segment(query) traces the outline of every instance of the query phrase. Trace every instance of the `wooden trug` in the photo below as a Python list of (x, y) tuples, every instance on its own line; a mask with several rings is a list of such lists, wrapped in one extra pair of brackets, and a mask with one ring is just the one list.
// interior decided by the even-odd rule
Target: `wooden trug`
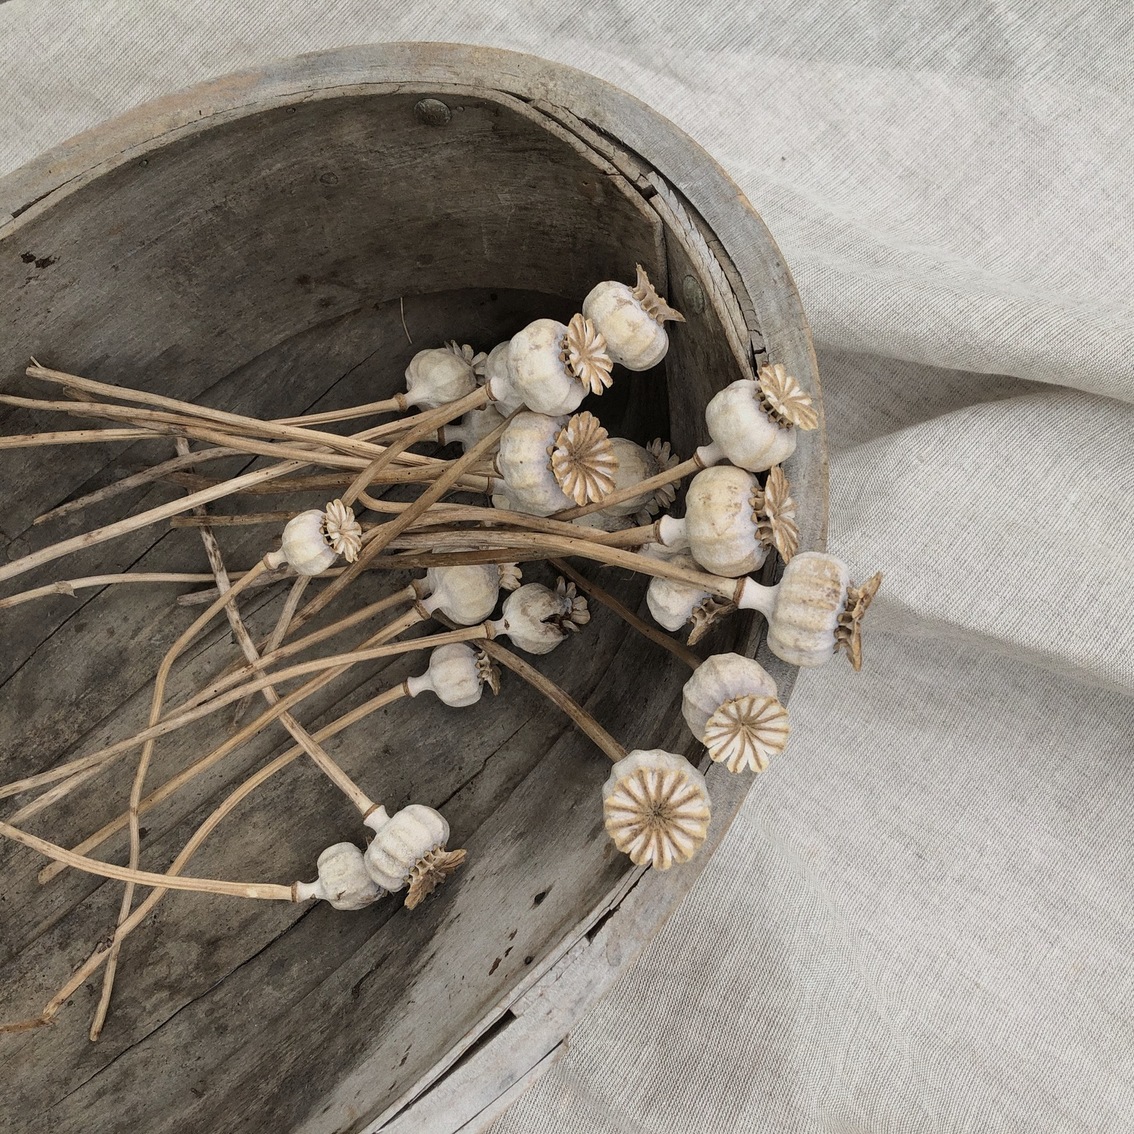
[[(0, 379), (6, 392), (42, 396), (22, 374), (29, 355), (54, 368), (270, 418), (292, 416), (390, 397), (415, 351), (453, 338), (486, 350), (537, 316), (567, 319), (599, 279), (633, 280), (638, 261), (688, 321), (673, 329), (667, 362), (586, 404), (613, 431), (645, 441), (661, 432), (682, 455), (706, 440), (701, 409), (713, 392), (770, 359), (784, 364), (821, 405), (810, 336), (789, 273), (766, 229), (732, 181), (687, 137), (634, 98), (582, 73), (527, 56), (475, 47), (391, 43), (308, 56), (221, 80), (146, 106), (61, 146), (0, 182)], [(0, 1124), (10, 1131), (384, 1131), (478, 1131), (561, 1055), (569, 1029), (635, 959), (696, 879), (753, 780), (710, 768), (714, 823), (698, 859), (666, 874), (643, 873), (616, 852), (602, 829), (600, 790), (609, 762), (527, 686), (508, 679), (503, 699), (457, 712), (434, 703), (396, 704), (334, 741), (334, 759), (390, 809), (412, 800), (443, 808), (468, 866), (415, 913), (388, 899), (359, 913), (171, 894), (124, 948), (112, 1015), (98, 1045), (85, 1036), (98, 982), (82, 989), (52, 1027), (0, 1039)], [(10, 781), (128, 734), (143, 722), (155, 662), (193, 615), (174, 604), (189, 585), (86, 589), (1, 611), (0, 776)], [(114, 924), (119, 887), (70, 872), (41, 889), (37, 854), (0, 845), (0, 1015), (31, 1015)], [(539, 664), (627, 747), (662, 747), (701, 758), (678, 712), (687, 667), (596, 605), (590, 627)], [(31, 526), (37, 515), (174, 453), (168, 439), (0, 452), (1, 532), (9, 558), (180, 496), (178, 486), (152, 481), (47, 525)], [(267, 784), (194, 859), (194, 874), (289, 881), (310, 876), (321, 847), (360, 834), (348, 803), (301, 762)], [(195, 530), (145, 528), (19, 578), (13, 589), (99, 574), (206, 570)], [(162, 870), (195, 824), (233, 784), (290, 741), (276, 728), (145, 819), (142, 867)], [(117, 814), (129, 789), (125, 766), (59, 806), (34, 830), (70, 845)], [(821, 429), (803, 436), (789, 470), (806, 550), (825, 546), (826, 470)], [(420, 668), (415, 658), (362, 665), (305, 708), (311, 729)], [(762, 648), (763, 621), (731, 617), (703, 645), (755, 654), (788, 696), (794, 673)], [(150, 783), (158, 783), (224, 736), (228, 721), (158, 745)], [(220, 628), (188, 657), (169, 693), (179, 697), (232, 653)], [(230, 568), (256, 562), (266, 528), (230, 526), (221, 535)], [(631, 610), (642, 608), (642, 579), (577, 564)], [(256, 635), (272, 627), (280, 600), (275, 590), (252, 592), (243, 608)], [(0, 412), (6, 435), (57, 428), (49, 416), (11, 407)], [(366, 574), (346, 601), (360, 605), (406, 580)], [(242, 466), (235, 458), (207, 466), (210, 477), (231, 475)], [(123, 861), (125, 837), (99, 852)], [(233, 508), (270, 509), (259, 495)]]

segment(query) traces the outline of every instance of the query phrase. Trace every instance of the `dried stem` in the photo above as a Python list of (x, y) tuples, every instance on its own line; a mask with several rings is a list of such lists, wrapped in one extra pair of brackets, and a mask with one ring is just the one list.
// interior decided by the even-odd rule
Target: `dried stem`
[(119, 442), (130, 442), (164, 436), (163, 432), (154, 430), (125, 428), (123, 429), (89, 429), (48, 432), (0, 437), (0, 450), (68, 444)]
[(508, 649), (494, 641), (487, 641), (480, 646), (489, 656), (517, 674), (561, 709), (581, 731), (585, 733), (614, 763), (626, 756), (626, 750), (581, 706), (555, 683)]
[(448, 411), (453, 407), (462, 406), (459, 412), (452, 413), (448, 420), (452, 420), (472, 410), (484, 407), (491, 400), (486, 386), (482, 386), (457, 401), (446, 403), (435, 409), (423, 411), (405, 418), (360, 432), (357, 436), (367, 440), (375, 440), (392, 436), (399, 430), (406, 427), (413, 427), (415, 422), (424, 421), (429, 415)]
[[(178, 707), (174, 715), (166, 718), (155, 728), (146, 730), (82, 757), (75, 758), (45, 772), (0, 786), (0, 799), (21, 794), (55, 782), (88, 773), (93, 774), (116, 757), (138, 746), (149, 737), (164, 735), (205, 716), (205, 712), (189, 714), (189, 711), (245, 678), (253, 671), (251, 666), (236, 667)], [(412, 601), (417, 595), (412, 587), (407, 587), (393, 595), (368, 606), (333, 624), (294, 641), (263, 661), (267, 665), (308, 648), (399, 602)], [(420, 621), (420, 615), (411, 612), (378, 632), (388, 634), (387, 640)], [(42, 809), (41, 798), (12, 818), (17, 822)]]
[[(175, 877), (223, 819), (233, 811), (239, 803), (275, 774), (303, 753), (296, 745), (248, 778), (225, 799), (196, 830), (174, 860), (164, 878)], [(98, 969), (106, 960), (110, 947), (98, 946), (45, 1007), (40, 1016), (8, 1025), (0, 1025), (0, 1032), (22, 1031), (48, 1024), (73, 995)], [(405, 695), (404, 686), (398, 686), (379, 695), (329, 724), (314, 735), (320, 740), (325, 740)], [(116, 932), (112, 943), (120, 942), (145, 919), (169, 889), (164, 883), (154, 889)]]
[[(0, 404), (13, 404), (27, 408), (54, 409), (74, 415), (104, 417), (112, 419), (139, 420), (156, 430), (158, 435), (185, 436), (224, 447), (234, 448), (246, 454), (301, 460), (305, 463), (343, 469), (361, 469), (384, 451), (383, 447), (365, 441), (298, 429), (299, 434), (311, 434), (288, 444), (286, 439), (274, 440), (222, 431), (221, 427), (165, 413), (112, 406), (101, 403), (50, 402), (0, 395)], [(424, 470), (439, 474), (449, 462), (403, 452), (398, 461), (422, 470), (421, 480), (431, 479)], [(333, 439), (338, 444), (324, 444), (324, 437)], [(487, 491), (488, 486), (476, 485), (476, 490)]]
[(270, 900), (292, 900), (291, 886), (272, 884), (245, 883), (199, 878), (173, 878), (169, 875), (145, 872), (82, 856), (0, 821), (0, 835), (27, 846), (65, 865), (91, 874), (138, 884), (206, 893)]
[[(217, 578), (220, 595), (178, 638), (164, 656), (155, 678), (149, 721), (151, 727), (160, 719), (165, 687), (173, 663), (221, 607), (230, 608), (237, 594), (257, 576), (267, 570), (267, 565), (262, 562), (234, 587), (229, 585), (223, 566)], [(138, 808), (146, 774), (151, 760), (155, 741), (149, 740), (144, 743), (132, 784), (129, 800), (129, 870), (136, 873), (139, 867), (141, 838)], [(108, 959), (101, 998), (90, 1033), (91, 1041), (98, 1040), (109, 1004), (117, 963), (118, 949), (112, 946)], [(120, 906), (119, 925), (127, 919), (133, 904), (134, 882), (128, 879)], [(219, 562), (219, 551), (213, 543), (211, 550), (217, 557), (214, 562)]]
[[(323, 628), (294, 639), (291, 643), (268, 650), (269, 639), (265, 638), (257, 647), (260, 652), (262, 665), (273, 665), (286, 658), (302, 652), (400, 603), (411, 602), (417, 598), (417, 589), (411, 584), (334, 622)], [(237, 662), (228, 667), (221, 675), (178, 706), (179, 710), (203, 703), (253, 673), (253, 666)], [(383, 627), (377, 633), (383, 642), (399, 634), (422, 619), (419, 613), (411, 611), (412, 619), (405, 624), (406, 615)], [(380, 644), (379, 641), (368, 640), (365, 645)]]
[[(139, 811), (143, 814), (166, 800), (186, 784), (209, 769), (258, 733), (282, 711), (314, 694), (346, 672), (349, 666), (344, 666), (323, 674), (292, 692), (217, 747), (184, 769), (141, 801)], [(365, 647), (380, 645), (421, 620), (421, 615), (411, 611), (364, 642)], [(128, 813), (123, 813), (74, 848), (79, 853), (84, 853), (98, 846), (128, 823)], [(62, 866), (55, 865), (44, 868), (39, 877), (40, 883), (46, 883), (63, 870)], [(321, 740), (326, 738), (321, 731), (316, 734), (316, 739)], [(409, 649), (416, 648), (416, 643), (404, 644)]]
[(725, 578), (686, 568), (676, 564), (585, 539), (515, 531), (500, 531), (498, 536), (502, 546), (485, 548), (486, 531), (473, 531), (404, 536), (403, 544), (439, 549), (428, 556), (415, 554), (392, 556), (386, 561), (390, 565), (419, 566), (426, 562), (432, 566), (475, 563), (527, 561), (565, 555), (591, 559), (611, 566), (627, 568), (639, 573), (688, 583), (719, 597), (734, 602), (745, 579)]
[(690, 649), (644, 621), (601, 587), (584, 577), (563, 560), (553, 559), (548, 562), (552, 568), (573, 581), (584, 594), (608, 608), (641, 635), (665, 649), (694, 670), (702, 663), (702, 659)]
[[(213, 409), (160, 395), (96, 381), (33, 365), (24, 371), (28, 376), (80, 391), (175, 412), (171, 414), (156, 414), (98, 403), (74, 403), (78, 406), (97, 407), (100, 415), (143, 421), (164, 421), (169, 424), (182, 424), (185, 418), (213, 423), (253, 436), (284, 439), (325, 446), (333, 451), (363, 455), (371, 459), (377, 455), (366, 442), (327, 432), (280, 423), (266, 422), (253, 417)], [(66, 403), (46, 403), (40, 408), (67, 409)]]
[[(240, 449), (214, 448), (197, 452), (188, 453), (139, 471), (102, 488), (63, 504), (33, 519), (33, 526), (60, 518), (145, 484), (165, 478), (171, 474), (207, 461), (235, 456), (246, 456)], [(194, 487), (206, 487), (206, 485), (198, 485)]]
[(355, 562), (299, 613), (293, 623), (296, 628), (310, 620), (344, 590), (390, 542), (404, 531), (455, 485), (465, 472), (470, 467), (495, 445), (512, 419), (520, 411), (517, 410), (446, 469), (420, 497), (394, 518), (374, 530), (373, 537), (363, 548)]
[(237, 514), (224, 514), (206, 517), (181, 515), (173, 517), (170, 521), (170, 528), (203, 528), (241, 526), (274, 525), (284, 524), (296, 515), (295, 509), (268, 512)]
[[(488, 399), (485, 388), (479, 388), (464, 397), (401, 421), (374, 428), (357, 435), (366, 439), (387, 438), (401, 432), (399, 440), (391, 444), (386, 453), (400, 453), (466, 412), (484, 405)], [(371, 482), (364, 471), (348, 491), (349, 496), (343, 496), (344, 502), (351, 503), (357, 498), (357, 494)], [(373, 477), (392, 461), (384, 456), (376, 459), (371, 471)]]
[(211, 574), (167, 573), (153, 573), (139, 572), (101, 575), (62, 580), (13, 595), (0, 600), (0, 609), (7, 609), (43, 597), (59, 594), (73, 596), (77, 590), (118, 584), (191, 583), (205, 582), (213, 578)]
[(695, 456), (640, 482), (615, 491), (599, 502), (573, 507), (555, 514), (553, 518), (566, 521), (625, 502), (669, 484), (675, 483), (687, 476), (702, 470), (704, 466)]
[(210, 489), (146, 511), (94, 530), (59, 542), (0, 566), (0, 581), (15, 577), (51, 561), (165, 520), (191, 508), (235, 493), (245, 485), (262, 483), (305, 467), (303, 461), (287, 460), (270, 467), (241, 475)]
[[(453, 643), (487, 639), (492, 633), (491, 623), (486, 623), (446, 633), (362, 649), (301, 663), (237, 687), (174, 718), (168, 718), (127, 739), (73, 763), (84, 767), (12, 816), (13, 821), (20, 821), (61, 798), (124, 752), (181, 727), (258, 691), (268, 685), (327, 670), (343, 671), (356, 664)], [(250, 729), (251, 736), (314, 691), (308, 686), (302, 686), (286, 696), (244, 728), (239, 735)]]
[(277, 425), (295, 425), (305, 427), (312, 425), (350, 420), (390, 412), (402, 412), (403, 406), (397, 397), (338, 410), (329, 411), (286, 418), (272, 419), (271, 423)]

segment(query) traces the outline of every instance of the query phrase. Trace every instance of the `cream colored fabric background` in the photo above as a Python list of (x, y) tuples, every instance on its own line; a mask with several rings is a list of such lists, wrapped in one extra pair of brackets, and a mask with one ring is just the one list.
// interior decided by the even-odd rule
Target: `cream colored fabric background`
[(67, 136), (155, 95), (280, 56), (356, 42), (411, 38), (479, 42), (539, 53), (594, 72), (643, 98), (695, 137), (737, 180), (766, 219), (794, 272), (816, 337), (831, 427), (831, 547), (862, 575), (883, 567), (887, 579), (867, 625), (867, 668), (857, 677), (842, 662), (803, 677), (792, 704), (791, 749), (765, 775), (705, 876), (637, 968), (573, 1035), (570, 1054), (496, 1125), (495, 1134), (715, 1134), (734, 1131), (1087, 1132), (1134, 1130), (1134, 949), (1132, 938), (1134, 663), (1134, 224), (1134, 10), (1129, 5), (999, 0), (738, 3), (624, 0), (577, 7), (521, 0), (461, 4), (184, 0), (12, 0), (0, 4), (0, 174)]

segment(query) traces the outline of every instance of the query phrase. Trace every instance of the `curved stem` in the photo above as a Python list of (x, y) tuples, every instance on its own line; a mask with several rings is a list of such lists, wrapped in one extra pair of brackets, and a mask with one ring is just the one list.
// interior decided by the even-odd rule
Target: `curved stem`
[(309, 461), (285, 460), (275, 465), (238, 476), (215, 487), (151, 509), (108, 525), (59, 542), (0, 566), (0, 582), (15, 577), (51, 561), (170, 518), (199, 504), (207, 503), (233, 494), (246, 485), (261, 483), (303, 468)]
[[(19, 821), (55, 802), (108, 764), (113, 757), (136, 747), (143, 737), (148, 742), (197, 720), (262, 689), (267, 685), (326, 670), (330, 670), (422, 649), (430, 649), (436, 645), (485, 639), (493, 632), (489, 623), (443, 634), (368, 648), (302, 663), (246, 683), (177, 717), (160, 722), (138, 734), (105, 750), (100, 762), (77, 773), (17, 812), (11, 819)], [(295, 690), (247, 726), (255, 731), (274, 720), (298, 701), (301, 690)]]
[(595, 512), (631, 500), (640, 495), (653, 492), (658, 488), (677, 482), (687, 476), (702, 470), (704, 466), (697, 456), (691, 458), (640, 482), (615, 491), (599, 502), (573, 507), (555, 514), (554, 519), (569, 520)]
[[(238, 593), (268, 567), (262, 562), (235, 586), (229, 586), (227, 575), (218, 575), (219, 598), (180, 635), (167, 652), (158, 669), (151, 701), (149, 723), (152, 727), (160, 719), (165, 687), (174, 662), (220, 608), (233, 609), (232, 603)], [(139, 865), (141, 835), (138, 809), (145, 778), (152, 756), (155, 740), (144, 742), (132, 784), (129, 799), (129, 871), (136, 873)], [(118, 957), (118, 947), (112, 947), (108, 960), (104, 985), (90, 1034), (91, 1041), (97, 1040), (109, 1003)], [(127, 880), (120, 907), (119, 924), (125, 921), (133, 904), (134, 880)]]
[(101, 575), (62, 580), (15, 594), (0, 600), (0, 609), (7, 609), (40, 598), (59, 594), (73, 596), (76, 590), (122, 584), (183, 583), (197, 583), (212, 580), (213, 576), (207, 573), (195, 574), (183, 573), (139, 572)]
[(470, 467), (499, 440), (518, 409), (446, 469), (420, 497), (397, 516), (374, 530), (373, 538), (365, 544), (354, 564), (302, 610), (292, 625), (297, 627), (310, 620), (350, 584), (383, 549), (452, 488), (465, 472)]
[(186, 878), (135, 870), (79, 855), (0, 821), (0, 835), (27, 846), (66, 865), (87, 873), (137, 884), (206, 893), (270, 900), (292, 900), (292, 887), (274, 884), (243, 883), (201, 878)]
[(611, 566), (627, 568), (639, 573), (687, 583), (734, 603), (746, 580), (718, 576), (684, 567), (674, 563), (584, 539), (537, 533), (502, 531), (498, 533), (501, 546), (484, 548), (486, 531), (405, 536), (401, 545), (437, 549), (427, 555), (399, 555), (388, 558), (389, 565), (418, 566), (427, 561), (430, 566), (475, 563), (525, 561), (565, 555), (586, 558)]
[[(155, 888), (116, 931), (110, 946), (98, 947), (47, 1004), (40, 1016), (0, 1027), (0, 1033), (21, 1031), (47, 1025), (74, 994), (105, 962), (114, 943), (119, 943), (143, 921), (170, 888), (164, 885)], [(226, 798), (197, 829), (174, 860), (163, 879), (177, 876), (192, 856), (224, 818), (245, 798), (277, 772), (303, 753), (297, 745), (278, 757), (245, 781)], [(322, 740), (347, 727), (404, 695), (401, 685), (376, 697), (353, 710), (315, 735)]]
[[(186, 715), (190, 711), (253, 673), (252, 666), (238, 665), (177, 707), (178, 711), (174, 716), (165, 718), (156, 728), (143, 730), (133, 736), (62, 764), (45, 772), (0, 786), (0, 798), (8, 798), (62, 780), (76, 787), (118, 756), (137, 747), (147, 739), (165, 734), (199, 719), (204, 713)], [(416, 599), (416, 592), (411, 585), (333, 624), (294, 641), (263, 660), (267, 664), (303, 651), (397, 603)], [(38, 812), (62, 795), (50, 798), (41, 797), (12, 817), (15, 823)], [(390, 630), (389, 637), (393, 637), (421, 619), (419, 615), (410, 613), (379, 632)], [(61, 794), (67, 794), (74, 787), (68, 787)]]
[(585, 595), (608, 608), (641, 635), (669, 652), (694, 670), (702, 663), (702, 659), (690, 649), (640, 618), (606, 591), (574, 570), (569, 564), (560, 559), (552, 559), (548, 562), (554, 569), (573, 581)]
[(387, 437), (408, 426), (413, 426), (415, 422), (423, 422), (433, 414), (449, 410), (452, 407), (460, 406), (459, 411), (450, 413), (446, 420), (438, 423), (438, 428), (469, 411), (486, 406), (490, 400), (486, 386), (481, 386), (463, 398), (443, 405), (433, 410), (426, 410), (402, 419), (369, 429), (358, 434), (361, 439), (372, 440)]
[[(381, 456), (359, 474), (341, 498), (345, 504), (352, 504), (378, 474), (400, 454), (454, 418), (462, 415), (468, 410), (483, 404), (487, 396), (481, 388), (460, 399), (393, 424), (404, 431), (396, 442), (392, 443)], [(371, 429), (366, 436), (388, 435)], [(389, 432), (388, 427), (379, 427)]]
[(315, 424), (330, 423), (356, 419), (388, 412), (401, 412), (403, 408), (397, 397), (343, 409), (285, 418), (271, 419), (271, 425), (294, 425), (304, 427)]
[[(280, 700), (277, 704), (241, 729), (207, 754), (199, 758), (141, 801), (139, 811), (143, 814), (168, 799), (183, 786), (212, 767), (261, 731), (281, 711), (311, 696), (346, 672), (349, 667), (345, 666), (319, 676)], [(109, 837), (127, 825), (128, 813), (123, 813), (72, 849), (79, 853), (85, 853), (100, 845)], [(415, 612), (408, 612), (403, 617), (369, 638), (366, 644), (377, 644), (402, 632), (421, 619)], [(39, 879), (42, 884), (48, 882), (65, 868), (56, 864), (42, 869)], [(319, 741), (335, 733), (321, 730), (314, 735)], [(357, 719), (348, 714), (343, 728)], [(303, 752), (297, 745), (295, 752)]]
[(72, 500), (38, 516), (33, 521), (33, 525), (38, 525), (67, 515), (125, 492), (133, 488), (164, 478), (170, 474), (205, 462), (244, 454), (239, 449), (213, 448), (176, 457), (125, 477), (102, 488)]
[(495, 641), (486, 641), (480, 647), (491, 657), (517, 674), (556, 705), (615, 763), (625, 757), (626, 751), (588, 712), (556, 684), (525, 661)]
[[(181, 424), (184, 417), (214, 423), (258, 436), (272, 437), (327, 446), (330, 450), (374, 456), (375, 452), (363, 453), (364, 449), (375, 449), (363, 440), (343, 437), (337, 434), (280, 423), (265, 422), (255, 417), (212, 409), (169, 397), (96, 381), (34, 365), (24, 371), (28, 376), (69, 388), (142, 405), (153, 406), (174, 413), (156, 414), (96, 403), (75, 403), (99, 406), (107, 415), (126, 419), (163, 421), (168, 424)], [(62, 402), (52, 406), (49, 402), (44, 408), (66, 408)]]

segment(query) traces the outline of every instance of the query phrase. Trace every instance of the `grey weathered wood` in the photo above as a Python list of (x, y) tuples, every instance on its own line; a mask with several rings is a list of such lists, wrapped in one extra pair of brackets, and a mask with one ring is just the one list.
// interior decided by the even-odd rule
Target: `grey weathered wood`
[[(666, 429), (685, 453), (698, 440), (706, 398), (769, 354), (819, 393), (806, 323), (776, 246), (733, 184), (690, 140), (627, 95), (569, 69), (505, 52), (433, 45), (384, 45), (306, 57), (153, 104), (70, 142), (1, 182), (0, 286), (16, 300), (0, 317), (0, 382), (20, 390), (26, 353), (63, 368), (274, 417), (372, 399), (393, 392), (413, 351), (452, 336), (485, 350), (536, 315), (568, 316), (597, 279), (631, 276), (639, 260), (687, 316), (663, 369), (620, 381), (591, 407), (615, 430), (640, 435)], [(550, 1064), (571, 1026), (642, 949), (689, 887), (738, 808), (750, 781), (710, 768), (715, 821), (702, 857), (665, 875), (643, 874), (618, 855), (602, 832), (598, 790), (609, 765), (527, 688), (507, 681), (507, 700), (462, 711), (401, 703), (335, 741), (332, 752), (374, 794), (395, 807), (412, 799), (443, 807), (470, 862), (456, 880), (412, 915), (390, 900), (357, 915), (177, 894), (127, 943), (112, 1017), (98, 1046), (85, 1041), (92, 982), (49, 1030), (0, 1038), (0, 1107), (17, 1129), (99, 1130), (480, 1129), (515, 1088)], [(135, 587), (4, 611), (8, 668), (0, 672), (0, 766), (7, 778), (91, 748), (145, 715), (147, 673), (192, 614), (172, 607), (169, 593)], [(35, 1011), (113, 921), (118, 887), (68, 875), (38, 891), (32, 853), (4, 847), (0, 940), (0, 1009), (5, 1019)], [(676, 712), (683, 671), (600, 609), (582, 639), (539, 661), (625, 743), (699, 754)], [(266, 786), (199, 854), (194, 873), (279, 880), (310, 876), (319, 847), (359, 832), (348, 806), (300, 762)], [(9, 556), (102, 521), (98, 508), (49, 531), (28, 526), (35, 515), (169, 449), (147, 444), (0, 454), (0, 496)], [(276, 728), (145, 821), (144, 864), (161, 866), (223, 793), (286, 742)], [(77, 556), (74, 573), (201, 565), (195, 532), (146, 532)], [(130, 775), (126, 764), (35, 828), (74, 840), (120, 810)], [(805, 436), (791, 468), (807, 546), (823, 546), (827, 500), (821, 434)], [(313, 727), (422, 667), (416, 660), (358, 669), (299, 714)], [(712, 648), (757, 650), (787, 692), (794, 675), (762, 649), (761, 621), (732, 619), (708, 639)], [(153, 784), (225, 733), (216, 722), (158, 747)], [(189, 657), (174, 696), (235, 652), (219, 631)], [(245, 566), (260, 552), (261, 528), (220, 532), (231, 566)], [(104, 507), (140, 510), (178, 491), (155, 484)], [(602, 583), (633, 607), (641, 604), (642, 582), (604, 571)], [(270, 625), (279, 597), (249, 599), (253, 625)], [(46, 419), (5, 410), (4, 431), (46, 428)], [(370, 575), (350, 597), (359, 604), (384, 590)], [(445, 102), (449, 118), (415, 110), (424, 96)], [(22, 589), (54, 576), (48, 569), (19, 581)], [(700, 288), (708, 301), (694, 313), (686, 300)]]

